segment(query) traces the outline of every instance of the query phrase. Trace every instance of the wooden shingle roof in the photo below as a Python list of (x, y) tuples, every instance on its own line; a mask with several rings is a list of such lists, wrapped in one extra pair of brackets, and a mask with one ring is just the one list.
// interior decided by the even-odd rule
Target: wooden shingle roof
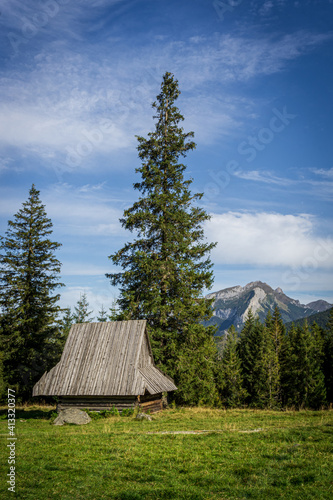
[(60, 362), (40, 379), (35, 385), (33, 391), (33, 396), (110, 396), (143, 395), (147, 390), (151, 395), (166, 391), (172, 391), (177, 389), (171, 378), (164, 375), (155, 365), (146, 328), (146, 320), (133, 320), (129, 321), (120, 321), (96, 323), (86, 323), (73, 325), (68, 336)]

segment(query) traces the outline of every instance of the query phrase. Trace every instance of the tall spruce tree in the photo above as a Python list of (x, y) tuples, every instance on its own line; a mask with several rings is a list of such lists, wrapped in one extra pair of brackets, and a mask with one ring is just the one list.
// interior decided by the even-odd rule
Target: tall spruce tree
[(262, 356), (264, 368), (267, 377), (266, 382), (266, 395), (265, 393), (266, 406), (270, 408), (276, 408), (280, 406), (282, 393), (281, 386), (281, 352), (282, 344), (285, 333), (285, 328), (278, 308), (276, 306), (273, 315), (269, 312), (266, 317), (263, 340)]
[(232, 325), (227, 332), (227, 336), (221, 359), (220, 380), (219, 385), (221, 401), (227, 407), (239, 407), (245, 402), (246, 392), (243, 386), (243, 379), (241, 365), (241, 361), (237, 347), (239, 340), (235, 327)]
[(297, 356), (295, 351), (297, 343), (297, 332), (294, 323), (292, 323), (291, 326), (285, 335), (282, 342), (280, 354), (281, 382), (282, 402), (283, 406), (293, 405), (292, 400), (294, 396), (294, 367), (297, 360)]
[[(203, 194), (194, 194), (190, 192), (191, 179), (184, 180), (185, 165), (178, 160), (196, 147), (192, 140), (193, 132), (185, 133), (179, 125), (184, 119), (174, 104), (180, 94), (177, 81), (171, 73), (166, 73), (163, 78), (160, 94), (152, 105), (156, 112), (156, 130), (148, 134), (148, 138), (138, 137), (138, 153), (143, 165), (135, 171), (141, 175), (141, 182), (135, 183), (133, 187), (142, 193), (142, 197), (125, 211), (121, 222), (124, 228), (137, 233), (137, 239), (127, 244), (111, 257), (114, 264), (122, 266), (123, 272), (109, 275), (112, 285), (121, 287), (118, 301), (121, 311), (120, 317), (124, 319), (146, 319), (157, 364), (175, 379), (180, 388), (176, 395), (179, 399), (188, 403), (214, 402), (217, 394), (215, 388), (215, 363), (216, 349), (212, 337), (216, 327), (206, 327), (201, 323), (212, 316), (211, 302), (202, 297), (203, 288), (210, 289), (213, 281), (210, 259), (207, 255), (215, 244), (205, 242), (202, 225), (209, 217), (207, 212), (192, 203), (201, 198)], [(193, 394), (189, 401), (188, 394)]]
[(244, 383), (244, 387), (247, 393), (246, 401), (249, 405), (262, 407), (265, 406), (263, 395), (265, 393), (267, 378), (263, 361), (263, 356), (264, 340), (265, 336), (264, 327), (260, 322), (258, 317), (254, 317), (251, 308), (248, 312), (247, 317), (240, 335), (240, 340), (238, 344), (238, 348), (242, 366), (243, 379)]
[(13, 221), (9, 221), (5, 237), (1, 237), (0, 246), (0, 281), (1, 335), (0, 341), (3, 359), (4, 376), (7, 384), (17, 388), (19, 398), (26, 399), (30, 397), (33, 384), (53, 363), (59, 354), (57, 318), (60, 309), (57, 304), (59, 297), (55, 292), (59, 285), (60, 263), (55, 256), (55, 252), (61, 245), (53, 241), (49, 238), (52, 233), (52, 225), (39, 198), (39, 193), (33, 185), (29, 192), (29, 197), (15, 216)]
[(324, 376), (322, 365), (323, 359), (322, 346), (322, 342), (318, 343), (318, 339), (311, 332), (305, 320), (303, 327), (298, 326), (290, 329), (286, 338), (284, 352), (284, 359), (282, 363), (282, 375), (284, 398), (285, 404), (289, 406), (312, 408), (318, 408), (326, 403), (326, 392)]

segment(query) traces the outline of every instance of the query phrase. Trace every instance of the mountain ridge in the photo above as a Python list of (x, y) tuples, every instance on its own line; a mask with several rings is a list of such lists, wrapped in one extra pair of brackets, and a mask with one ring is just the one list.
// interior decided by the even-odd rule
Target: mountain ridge
[(324, 329), (328, 328), (327, 327), (331, 312), (333, 308), (331, 308), (324, 311), (323, 311), (312, 314), (308, 317), (299, 319), (285, 324), (287, 330), (291, 330), (290, 329), (293, 324), (296, 327), (300, 326), (301, 327), (305, 326), (304, 325), (305, 321), (307, 322), (308, 326), (311, 326), (314, 322), (319, 326)]
[(208, 324), (216, 324), (218, 327), (217, 335), (222, 334), (233, 324), (238, 331), (240, 331), (247, 317), (249, 310), (252, 309), (253, 314), (259, 316), (260, 321), (264, 321), (268, 311), (273, 312), (276, 306), (279, 308), (282, 319), (285, 323), (299, 319), (303, 319), (315, 313), (325, 311), (333, 306), (324, 300), (314, 301), (308, 304), (301, 304), (299, 300), (288, 297), (279, 286), (275, 290), (266, 283), (259, 281), (254, 281), (242, 286), (238, 285), (215, 292), (210, 293), (205, 297), (208, 299), (214, 298), (213, 313), (213, 317), (209, 320)]

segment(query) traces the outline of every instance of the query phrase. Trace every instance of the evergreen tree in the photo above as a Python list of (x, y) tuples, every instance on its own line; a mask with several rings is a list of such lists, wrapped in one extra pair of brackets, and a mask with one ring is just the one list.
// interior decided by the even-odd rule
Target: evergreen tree
[(326, 329), (325, 341), (324, 346), (324, 365), (323, 370), (324, 368), (325, 383), (327, 394), (327, 399), (329, 403), (333, 404), (333, 307), (330, 311), (330, 314)]
[(219, 398), (217, 384), (219, 376), (218, 369), (218, 356), (215, 342), (213, 337), (208, 335), (200, 325), (195, 325), (188, 331), (186, 344), (181, 344), (181, 348), (177, 349), (177, 344), (175, 343), (174, 361), (175, 365), (174, 371), (174, 375), (178, 389), (175, 395), (178, 403), (194, 406), (214, 406), (219, 405)]
[[(6, 403), (7, 389), (7, 384), (5, 380), (4, 373), (3, 363), (4, 355), (5, 353), (0, 351), (0, 401)], [(1, 336), (1, 332), (0, 334)]]
[(220, 366), (221, 366), (220, 375), (220, 395), (222, 403), (227, 407), (238, 407), (245, 401), (246, 392), (243, 387), (243, 379), (240, 356), (237, 347), (239, 340), (234, 326), (231, 326), (227, 333), (226, 343), (223, 350)]
[(288, 331), (284, 337), (282, 342), (280, 354), (281, 378), (281, 384), (282, 402), (283, 406), (293, 405), (292, 401), (294, 390), (293, 392), (294, 375), (293, 368), (297, 360), (296, 351), (295, 353), (297, 342), (297, 332), (294, 323), (292, 323)]
[(112, 302), (112, 304), (109, 310), (108, 320), (111, 321), (115, 321), (120, 320), (122, 319), (121, 314), (118, 307), (118, 300), (114, 298)]
[(287, 346), (285, 351), (286, 355), (284, 359), (283, 367), (284, 391), (286, 404), (298, 408), (307, 407), (315, 409), (326, 403), (326, 393), (324, 377), (321, 360), (322, 356), (317, 340), (311, 333), (306, 321), (303, 327), (293, 327), (288, 333), (286, 342)]
[[(146, 319), (157, 364), (174, 378), (179, 387), (191, 384), (179, 361), (187, 360), (188, 370), (194, 373), (196, 368), (202, 367), (199, 399), (209, 397), (211, 401), (216, 399), (216, 390), (209, 396), (203, 393), (214, 379), (214, 367), (216, 351), (211, 341), (216, 327), (206, 327), (201, 323), (212, 316), (211, 303), (202, 297), (203, 288), (211, 288), (213, 279), (210, 260), (207, 255), (214, 245), (204, 241), (202, 225), (209, 217), (203, 209), (193, 205), (193, 201), (201, 199), (202, 194), (192, 194), (189, 189), (192, 180), (184, 180), (185, 165), (178, 161), (196, 146), (192, 140), (193, 132), (185, 133), (179, 125), (184, 118), (174, 104), (180, 93), (177, 80), (169, 73), (165, 73), (161, 87), (161, 92), (152, 106), (156, 111), (156, 130), (148, 134), (148, 138), (138, 137), (138, 153), (143, 165), (135, 170), (143, 179), (133, 186), (143, 194), (131, 208), (125, 210), (121, 223), (126, 229), (137, 232), (137, 239), (127, 244), (111, 257), (114, 264), (122, 266), (124, 272), (108, 275), (113, 286), (120, 286), (120, 296), (118, 300), (122, 319)], [(177, 391), (176, 396), (181, 399), (181, 391)]]
[(98, 313), (97, 320), (99, 322), (107, 322), (108, 320), (107, 312), (104, 308), (103, 304), (101, 307), (101, 309)]
[(278, 308), (276, 306), (272, 317), (269, 311), (267, 315), (263, 332), (263, 338), (262, 355), (264, 370), (267, 378), (266, 383), (266, 393), (264, 397), (266, 401), (266, 406), (270, 408), (276, 408), (280, 406), (281, 402), (281, 369), (280, 365), (282, 344), (285, 333), (285, 328)]
[(86, 293), (82, 293), (84, 294), (80, 294), (80, 298), (77, 303), (77, 304), (74, 308), (74, 312), (72, 317), (73, 319), (73, 323), (81, 323), (92, 322), (93, 318), (91, 318), (91, 315), (93, 311), (89, 311), (89, 302), (88, 304)]
[(244, 382), (244, 387), (247, 393), (246, 402), (251, 405), (261, 407), (266, 405), (263, 399), (263, 394), (266, 390), (267, 375), (263, 361), (264, 327), (259, 321), (258, 317), (254, 318), (252, 311), (250, 308), (240, 336), (240, 341), (238, 345), (239, 353), (242, 365), (243, 378)]
[(52, 225), (39, 198), (39, 193), (33, 185), (29, 192), (29, 197), (15, 216), (13, 221), (8, 221), (8, 229), (5, 236), (0, 239), (0, 284), (1, 334), (0, 343), (3, 354), (3, 367), (7, 384), (16, 388), (20, 397), (26, 399), (30, 397), (33, 385), (40, 377), (46, 369), (50, 368), (59, 354), (57, 319), (60, 309), (57, 303), (60, 296), (54, 292), (62, 284), (58, 282), (61, 264), (54, 255), (56, 251), (61, 245), (48, 239), (52, 233)]
[(318, 366), (323, 373), (324, 373), (325, 352), (325, 348), (326, 334), (325, 330), (321, 327), (315, 322), (313, 322), (310, 328), (310, 333), (312, 337), (314, 345), (314, 357), (317, 362)]
[(63, 347), (69, 332), (74, 321), (73, 316), (71, 310), (71, 308), (66, 308), (61, 312), (63, 312), (63, 316), (59, 322), (59, 326), (61, 333)]

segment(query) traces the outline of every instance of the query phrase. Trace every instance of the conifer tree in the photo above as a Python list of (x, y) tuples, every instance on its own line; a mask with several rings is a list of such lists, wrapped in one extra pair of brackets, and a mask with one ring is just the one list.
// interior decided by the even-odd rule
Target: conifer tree
[[(210, 258), (206, 256), (215, 244), (205, 242), (202, 225), (209, 217), (205, 211), (194, 204), (203, 195), (190, 193), (191, 179), (184, 179), (185, 166), (179, 160), (196, 147), (192, 140), (193, 132), (185, 133), (180, 125), (183, 118), (175, 104), (180, 93), (177, 80), (168, 72), (163, 77), (161, 91), (153, 105), (156, 113), (156, 130), (148, 134), (148, 138), (138, 137), (138, 153), (143, 165), (135, 171), (141, 175), (141, 181), (133, 185), (143, 195), (125, 212), (121, 222), (124, 228), (137, 233), (137, 239), (127, 244), (111, 257), (114, 264), (122, 266), (123, 272), (109, 275), (112, 285), (121, 287), (118, 301), (121, 311), (120, 317), (124, 319), (147, 319), (155, 359), (158, 365), (174, 378), (179, 387), (186, 376), (179, 360), (187, 360), (188, 370), (195, 372), (195, 367), (202, 372), (198, 374), (197, 399), (213, 384), (214, 377), (213, 370), (216, 351), (211, 339), (216, 327), (206, 327), (201, 323), (212, 316), (211, 302), (202, 297), (203, 288), (210, 289), (213, 281)], [(211, 393), (211, 400), (216, 399), (216, 390)], [(187, 378), (183, 385), (190, 386)]]
[(59, 322), (59, 326), (61, 333), (63, 347), (69, 332), (74, 321), (73, 316), (71, 310), (72, 309), (68, 307), (68, 308), (63, 309), (63, 315)]
[(6, 380), (9, 385), (17, 388), (20, 398), (25, 399), (30, 397), (33, 384), (53, 363), (59, 354), (57, 319), (60, 309), (57, 303), (60, 296), (54, 292), (62, 284), (58, 282), (61, 264), (55, 257), (55, 252), (61, 245), (49, 239), (52, 232), (52, 222), (47, 217), (44, 207), (39, 198), (39, 193), (33, 185), (29, 192), (29, 197), (15, 216), (13, 221), (8, 222), (8, 228), (5, 237), (1, 237), (0, 246), (0, 289), (1, 335), (0, 342), (3, 353), (3, 367)]
[(73, 319), (73, 323), (79, 323), (92, 322), (93, 318), (91, 318), (91, 315), (93, 311), (89, 311), (89, 304), (87, 300), (87, 296), (86, 293), (82, 293), (84, 294), (80, 294), (80, 298), (77, 303), (77, 304), (74, 308)]
[(314, 343), (317, 360), (322, 369), (323, 368), (324, 358), (325, 343), (326, 335), (325, 330), (314, 321), (311, 326), (310, 330)]
[(259, 321), (258, 317), (254, 318), (251, 308), (248, 312), (247, 318), (242, 329), (238, 346), (242, 367), (244, 386), (247, 393), (246, 402), (253, 406), (264, 406), (262, 395), (266, 389), (266, 374), (263, 359), (264, 326)]
[(294, 380), (294, 375), (293, 368), (297, 360), (296, 350), (297, 334), (296, 328), (293, 322), (290, 328), (284, 337), (282, 342), (280, 354), (281, 380), (281, 384), (282, 402), (283, 406), (294, 406), (292, 400), (294, 392), (293, 386)]
[(286, 355), (283, 365), (283, 369), (284, 389), (286, 404), (298, 408), (307, 407), (315, 409), (326, 403), (326, 393), (324, 375), (322, 368), (322, 356), (316, 339), (312, 334), (305, 320), (303, 327), (293, 327), (288, 333)]
[(222, 403), (227, 407), (237, 407), (243, 404), (246, 395), (246, 391), (243, 387), (243, 378), (239, 353), (237, 347), (239, 340), (234, 326), (231, 326), (228, 331), (225, 345), (223, 351), (220, 366), (220, 395)]
[[(7, 390), (8, 386), (5, 380), (4, 375), (3, 361), (5, 352), (0, 351), (0, 401), (4, 400), (4, 402), (7, 395)], [(0, 335), (1, 337), (1, 333), (0, 331)]]
[(121, 320), (121, 313), (119, 310), (118, 305), (118, 301), (115, 297), (112, 302), (112, 304), (109, 310), (108, 320), (110, 321), (114, 321)]
[(102, 304), (100, 311), (98, 312), (97, 321), (100, 322), (107, 322), (108, 319), (107, 312), (104, 308), (104, 307)]
[(326, 331), (324, 349), (324, 368), (325, 383), (327, 394), (327, 399), (329, 403), (333, 403), (333, 307), (330, 311), (329, 319), (326, 327)]
[(281, 360), (281, 352), (282, 344), (285, 333), (285, 328), (278, 308), (276, 306), (272, 317), (269, 311), (267, 315), (263, 332), (263, 337), (262, 356), (264, 371), (267, 377), (266, 382), (266, 394), (264, 398), (266, 401), (266, 406), (270, 408), (276, 408), (280, 406), (281, 402), (281, 368), (280, 364)]

